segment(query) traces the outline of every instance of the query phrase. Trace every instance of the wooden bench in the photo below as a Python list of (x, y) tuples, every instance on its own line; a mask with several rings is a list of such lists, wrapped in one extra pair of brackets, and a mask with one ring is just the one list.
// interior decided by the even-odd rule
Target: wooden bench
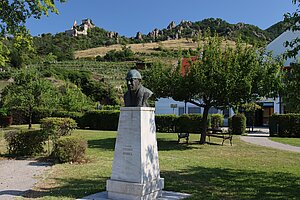
[(209, 143), (210, 141), (210, 137), (222, 138), (223, 139), (222, 144), (223, 145), (225, 140), (229, 140), (232, 147), (232, 134), (230, 129), (227, 130), (229, 131), (224, 131), (221, 129), (214, 129), (208, 128), (207, 131), (206, 137), (207, 135), (209, 139)]
[(186, 143), (188, 144), (189, 138), (189, 133), (178, 133), (178, 143), (180, 143), (180, 139), (185, 138), (186, 139)]

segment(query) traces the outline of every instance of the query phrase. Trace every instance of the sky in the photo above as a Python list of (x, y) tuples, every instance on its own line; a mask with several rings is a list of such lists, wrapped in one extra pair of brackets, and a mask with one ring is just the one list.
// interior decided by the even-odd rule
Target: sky
[(195, 22), (208, 18), (221, 18), (229, 23), (234, 24), (241, 22), (243, 23), (255, 25), (262, 29), (265, 29), (282, 20), (284, 13), (296, 11), (297, 6), (292, 4), (292, 0), (208, 0), (67, 0), (67, 2), (62, 4), (58, 3), (57, 7), (59, 11), (59, 15), (51, 14), (47, 17), (45, 16), (38, 20), (34, 19), (29, 19), (26, 25), (30, 30), (30, 33), (35, 36), (45, 33), (50, 33), (55, 34), (67, 30), (71, 28), (75, 19), (79, 25), (82, 19), (90, 18), (96, 26), (103, 28), (108, 31), (113, 31), (128, 37), (133, 37), (139, 31), (145, 34), (149, 33), (155, 28), (161, 29), (166, 28), (171, 21), (174, 21), (177, 25), (183, 20)]

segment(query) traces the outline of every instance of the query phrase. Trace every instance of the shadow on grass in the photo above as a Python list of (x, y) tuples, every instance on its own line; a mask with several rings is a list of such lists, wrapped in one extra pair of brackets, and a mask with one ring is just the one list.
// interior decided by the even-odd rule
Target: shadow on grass
[(62, 198), (66, 197), (71, 198), (80, 198), (96, 193), (103, 191), (105, 191), (106, 181), (109, 177), (98, 177), (94, 179), (77, 179), (73, 178), (67, 179), (55, 179), (54, 181), (59, 183), (64, 186), (50, 188), (52, 189), (46, 188), (41, 188), (39, 191), (35, 190), (29, 190), (25, 192), (22, 196), (31, 199), (45, 197), (55, 197)]
[[(191, 199), (271, 199), (300, 199), (300, 178), (287, 173), (259, 172), (252, 170), (239, 170), (216, 168), (194, 167), (189, 169), (180, 171), (163, 171), (160, 176), (165, 177), (165, 191), (171, 191), (182, 192), (192, 194)], [(60, 198), (64, 197), (77, 198), (81, 198), (98, 192), (105, 191), (105, 185), (108, 177), (98, 177), (91, 179), (77, 179), (73, 178), (67, 179), (56, 179), (62, 186), (49, 189), (43, 187), (41, 191), (29, 190), (23, 196), (28, 198), (51, 197), (56, 197)]]
[(107, 138), (103, 139), (93, 140), (88, 140), (88, 148), (97, 148), (105, 150), (114, 150), (116, 138)]
[[(198, 144), (196, 143), (191, 143), (187, 144), (183, 143), (178, 144), (177, 141), (172, 141), (165, 139), (158, 139), (158, 148), (161, 152), (162, 151), (181, 150), (192, 149), (196, 147), (191, 144)], [(106, 139), (90, 140), (88, 142), (88, 147), (91, 148), (97, 148), (105, 150), (109, 150), (113, 151), (115, 147), (115, 144), (116, 138), (104, 138)]]
[(300, 199), (300, 178), (289, 173), (259, 172), (252, 170), (239, 170), (215, 168), (194, 167), (180, 172), (176, 171), (163, 171), (160, 176), (165, 177), (165, 190), (183, 192), (192, 194), (191, 199)]
[[(184, 143), (179, 143), (178, 145), (177, 141), (174, 140), (174, 141), (167, 139), (157, 139), (158, 150), (161, 151), (166, 151), (181, 150), (185, 150), (198, 148), (202, 147), (196, 142), (193, 143), (189, 142), (188, 144)], [(198, 144), (198, 146), (196, 147), (192, 144)]]

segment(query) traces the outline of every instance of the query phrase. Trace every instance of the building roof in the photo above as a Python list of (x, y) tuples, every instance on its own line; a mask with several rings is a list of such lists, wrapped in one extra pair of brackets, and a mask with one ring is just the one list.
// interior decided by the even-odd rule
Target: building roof
[[(285, 47), (286, 40), (287, 41), (291, 41), (297, 38), (300, 38), (300, 31), (292, 31), (288, 30), (286, 31), (280, 35), (270, 43), (267, 45), (266, 49), (267, 51), (271, 51), (273, 52), (273, 56), (276, 57), (284, 53), (287, 50), (291, 48)], [(288, 59), (284, 61), (284, 66), (290, 66), (290, 63), (295, 63), (298, 61), (299, 57), (299, 52), (296, 57), (297, 58), (288, 58)]]

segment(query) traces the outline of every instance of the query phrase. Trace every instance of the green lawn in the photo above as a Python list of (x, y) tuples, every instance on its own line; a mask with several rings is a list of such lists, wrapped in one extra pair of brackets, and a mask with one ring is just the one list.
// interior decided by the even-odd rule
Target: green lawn
[(273, 138), (269, 138), (273, 141), (278, 142), (291, 145), (300, 147), (300, 138), (285, 138), (275, 137), (271, 137)]
[[(228, 140), (222, 147), (220, 138), (214, 138), (215, 145), (200, 145), (194, 142), (199, 139), (199, 135), (192, 135), (190, 140), (192, 144), (177, 144), (177, 135), (158, 133), (158, 143), (161, 175), (165, 180), (165, 190), (189, 193), (193, 195), (190, 199), (300, 199), (300, 154), (296, 153), (257, 146), (240, 141), (238, 137), (233, 138), (233, 146), (230, 146)], [(86, 138), (88, 141), (89, 147), (87, 151), (88, 158), (88, 162), (84, 164), (57, 164), (39, 178), (39, 182), (36, 187), (27, 195), (29, 198), (54, 199), (74, 199), (105, 190), (106, 180), (111, 176), (111, 171), (116, 133), (108, 131), (98, 131), (78, 130), (73, 134)]]

